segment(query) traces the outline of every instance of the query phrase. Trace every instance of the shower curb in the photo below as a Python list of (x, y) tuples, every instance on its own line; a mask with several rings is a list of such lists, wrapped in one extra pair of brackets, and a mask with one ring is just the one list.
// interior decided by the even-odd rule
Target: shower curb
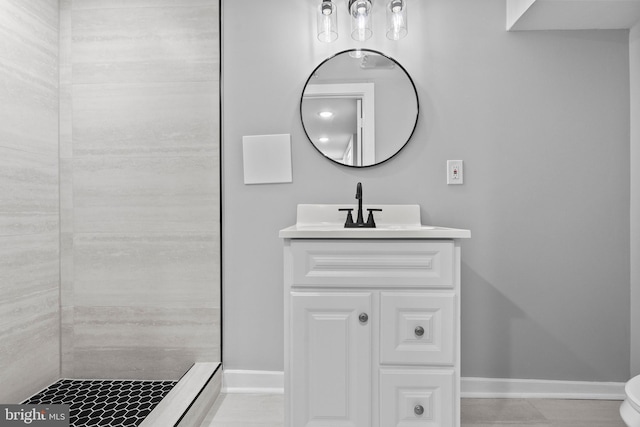
[(200, 426), (210, 408), (217, 398), (220, 392), (222, 383), (222, 371), (218, 362), (213, 363), (195, 363), (138, 427), (189, 427)]

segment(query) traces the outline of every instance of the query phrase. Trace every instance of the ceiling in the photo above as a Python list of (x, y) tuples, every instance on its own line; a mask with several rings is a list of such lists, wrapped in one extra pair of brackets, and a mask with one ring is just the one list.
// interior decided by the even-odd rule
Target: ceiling
[(564, 30), (597, 29), (629, 29), (640, 21), (640, 0), (507, 0), (507, 30), (511, 31), (528, 30)]

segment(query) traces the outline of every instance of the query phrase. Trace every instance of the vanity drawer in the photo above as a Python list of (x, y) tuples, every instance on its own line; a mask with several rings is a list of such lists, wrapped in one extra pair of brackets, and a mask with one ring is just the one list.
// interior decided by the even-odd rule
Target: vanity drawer
[(436, 293), (420, 292), (381, 292), (380, 329), (380, 360), (382, 364), (441, 365), (455, 365), (455, 344), (456, 340), (455, 307), (456, 297), (453, 292)]
[(291, 242), (291, 252), (293, 259), (293, 286), (339, 286), (374, 287), (392, 286), (446, 288), (453, 288), (455, 283), (454, 264), (454, 244), (452, 240), (355, 240), (351, 241), (321, 240), (306, 240), (296, 239)]
[(380, 374), (380, 400), (378, 405), (380, 409), (380, 426), (389, 427), (449, 427), (454, 426), (456, 406), (455, 393), (455, 371), (451, 369), (436, 370), (418, 369), (381, 369)]

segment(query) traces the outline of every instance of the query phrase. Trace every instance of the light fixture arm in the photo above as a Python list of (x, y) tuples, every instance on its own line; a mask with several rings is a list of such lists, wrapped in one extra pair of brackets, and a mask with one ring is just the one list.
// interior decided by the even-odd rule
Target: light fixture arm
[(404, 5), (404, 1), (402, 0), (391, 0), (389, 6), (392, 12), (396, 13), (401, 11), (403, 9)]
[[(348, 9), (351, 10), (351, 6), (357, 1), (359, 0), (349, 0), (348, 3)], [(374, 0), (369, 0), (369, 4), (370, 2), (371, 6), (373, 6)]]
[(331, 15), (333, 12), (333, 8), (332, 1), (330, 0), (323, 0), (322, 4), (321, 5), (321, 11), (323, 15)]

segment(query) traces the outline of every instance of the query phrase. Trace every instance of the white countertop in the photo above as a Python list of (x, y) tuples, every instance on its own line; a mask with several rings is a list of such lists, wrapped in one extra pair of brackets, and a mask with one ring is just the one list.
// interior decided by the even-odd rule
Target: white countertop
[(413, 228), (338, 228), (334, 226), (301, 226), (294, 225), (281, 230), (278, 237), (292, 239), (313, 239), (317, 238), (332, 239), (391, 239), (404, 238), (443, 239), (470, 238), (470, 230), (440, 227), (424, 226)]
[(352, 219), (356, 220), (357, 205), (298, 205), (297, 212), (297, 221), (295, 225), (280, 230), (279, 237), (287, 239), (410, 239), (446, 239), (471, 238), (470, 230), (424, 225), (420, 224), (420, 210), (419, 205), (363, 205), (364, 221), (367, 220), (367, 208), (381, 208), (382, 212), (374, 212), (377, 228), (343, 228), (347, 212), (338, 212), (339, 208), (354, 208)]

